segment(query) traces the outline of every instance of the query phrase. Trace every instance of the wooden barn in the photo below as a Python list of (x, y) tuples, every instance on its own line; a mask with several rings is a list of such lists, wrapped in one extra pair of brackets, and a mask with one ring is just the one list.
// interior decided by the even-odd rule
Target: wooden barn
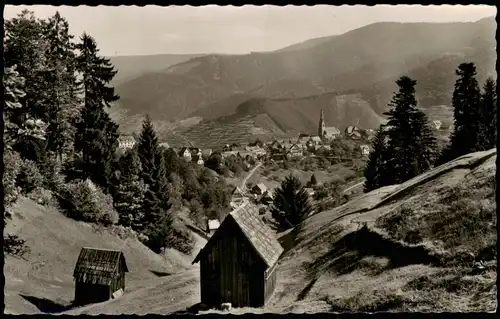
[(259, 217), (258, 209), (253, 203), (247, 203), (230, 213), (224, 220), (218, 229), (205, 246), (197, 255), (193, 263), (200, 262), (201, 303), (213, 307), (217, 307), (224, 303), (230, 302), (234, 307), (260, 307), (265, 305), (274, 292), (276, 281), (276, 265), (283, 249), (268, 226)]
[(128, 270), (124, 255), (121, 251), (91, 248), (83, 247), (77, 261), (73, 276), (75, 279), (75, 305), (81, 305), (85, 304), (105, 301), (120, 296), (125, 290), (125, 274)]

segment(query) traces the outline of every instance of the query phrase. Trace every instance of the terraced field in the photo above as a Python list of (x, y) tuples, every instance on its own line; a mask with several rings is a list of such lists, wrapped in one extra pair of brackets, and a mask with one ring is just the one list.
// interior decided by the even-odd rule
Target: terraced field
[[(256, 117), (246, 117), (232, 122), (212, 121), (202, 122), (196, 125), (186, 128), (179, 128), (170, 133), (165, 136), (166, 141), (173, 147), (179, 147), (178, 144), (185, 146), (185, 140), (191, 141), (195, 146), (205, 148), (217, 148), (227, 144), (238, 143), (238, 144), (252, 141), (258, 138), (262, 140), (268, 140), (272, 138), (284, 134), (277, 128), (268, 129), (272, 121), (259, 115)], [(261, 126), (262, 122), (266, 124)]]

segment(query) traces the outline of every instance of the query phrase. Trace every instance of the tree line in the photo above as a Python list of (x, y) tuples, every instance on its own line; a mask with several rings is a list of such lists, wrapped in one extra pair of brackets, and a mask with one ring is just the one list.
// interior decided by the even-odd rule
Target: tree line
[(490, 78), (485, 81), (482, 92), (476, 79), (476, 68), (474, 63), (461, 63), (456, 71), (457, 78), (452, 99), (452, 105), (454, 109), (454, 127), (449, 139), (449, 143), (439, 152), (433, 130), (426, 115), (419, 109), (415, 94), (416, 81), (404, 75), (396, 81), (400, 91), (395, 93), (389, 105), (391, 110), (383, 114), (388, 115), (388, 121), (379, 127), (372, 142), (372, 150), (364, 174), (366, 181), (364, 185), (365, 193), (384, 186), (402, 183), (430, 169), (469, 153), (487, 150), (496, 147), (496, 81)]
[(118, 150), (119, 126), (111, 119), (107, 109), (120, 98), (110, 84), (117, 72), (109, 59), (100, 55), (98, 45), (93, 37), (84, 32), (76, 42), (69, 31), (69, 23), (58, 13), (47, 19), (37, 19), (32, 12), (25, 10), (15, 18), (5, 21), (4, 54), (4, 114), (5, 172), (3, 180), (6, 192), (6, 205), (12, 205), (20, 194), (26, 195), (39, 188), (50, 190), (58, 200), (58, 204), (73, 218), (106, 224), (117, 223), (135, 230), (149, 247), (158, 252), (164, 247), (172, 247), (189, 253), (192, 248), (192, 238), (179, 220), (176, 212), (188, 207), (192, 218), (201, 226), (207, 218), (221, 218), (229, 209), (231, 189), (225, 182), (214, 177), (208, 170), (183, 161), (173, 150), (160, 147), (156, 133), (149, 117), (145, 118), (136, 147), (123, 153)]

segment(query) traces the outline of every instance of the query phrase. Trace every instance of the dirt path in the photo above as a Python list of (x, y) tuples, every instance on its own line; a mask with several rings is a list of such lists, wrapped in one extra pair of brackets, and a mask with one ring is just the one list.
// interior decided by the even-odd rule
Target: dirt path
[(360, 182), (359, 182), (356, 184), (349, 187), (343, 191), (344, 193), (347, 192), (352, 189), (361, 185), (365, 182), (365, 179), (364, 179)]
[(248, 180), (262, 164), (263, 163), (258, 163), (247, 175), (243, 180), (240, 188), (243, 192), (246, 188), (246, 183)]

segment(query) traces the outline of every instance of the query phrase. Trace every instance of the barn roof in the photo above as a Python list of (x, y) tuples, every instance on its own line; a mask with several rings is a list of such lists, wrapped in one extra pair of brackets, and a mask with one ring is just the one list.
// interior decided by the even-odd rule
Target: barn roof
[(124, 271), (129, 272), (122, 251), (84, 247), (81, 251), (75, 267), (73, 277), (78, 281), (96, 284), (109, 285), (111, 281), (116, 275), (116, 271), (120, 262), (123, 262)]
[(265, 184), (263, 183), (259, 183), (255, 185), (254, 188), (257, 187), (263, 192), (267, 190), (267, 188)]
[[(258, 212), (258, 207), (249, 202), (247, 202), (230, 213), (224, 220), (220, 228), (231, 219), (235, 221), (244, 235), (260, 257), (261, 257), (268, 267), (272, 267), (277, 261), (283, 251), (283, 249), (271, 230), (260, 218)], [(198, 254), (193, 262), (194, 263), (199, 261), (205, 248), (203, 248)], [(208, 242), (205, 247), (209, 246), (216, 236), (215, 233)]]

